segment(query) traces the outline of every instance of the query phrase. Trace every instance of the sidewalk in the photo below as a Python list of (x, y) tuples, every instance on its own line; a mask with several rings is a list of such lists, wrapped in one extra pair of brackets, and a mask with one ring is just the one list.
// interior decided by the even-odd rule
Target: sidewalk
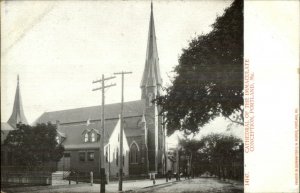
[[(143, 188), (159, 186), (170, 184), (177, 181), (173, 178), (172, 180), (168, 180), (168, 182), (167, 183), (165, 178), (162, 179), (156, 179), (155, 184), (154, 186), (152, 179), (151, 181), (150, 179), (144, 180), (126, 181), (123, 182), (123, 192), (128, 192)], [(107, 192), (118, 192), (118, 183), (112, 183), (108, 185), (106, 187)]]
[[(50, 186), (28, 187), (18, 188), (11, 188), (7, 189), (6, 193), (15, 192), (13, 193), (21, 192), (25, 193), (26, 192), (40, 192), (38, 193), (59, 192), (79, 193), (86, 192), (99, 192), (100, 190), (100, 184), (95, 184), (94, 183), (92, 187), (91, 184), (87, 183), (81, 183), (79, 184), (64, 185)], [(136, 190), (150, 187), (163, 186), (171, 185), (171, 184), (176, 182), (175, 178), (171, 179), (167, 183), (165, 178), (161, 178), (163, 179), (156, 179), (155, 184), (156, 185), (154, 185), (152, 180), (148, 179), (144, 180), (134, 180), (124, 181), (123, 184), (123, 191), (121, 192), (131, 192)], [(111, 182), (105, 186), (106, 190), (107, 193), (112, 193), (119, 192), (118, 189), (118, 182)], [(184, 179), (180, 180), (183, 181)]]

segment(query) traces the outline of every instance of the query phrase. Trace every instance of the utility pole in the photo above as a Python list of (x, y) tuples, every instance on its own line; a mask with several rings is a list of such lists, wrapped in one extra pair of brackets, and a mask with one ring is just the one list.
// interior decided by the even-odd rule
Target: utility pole
[(115, 78), (115, 76), (110, 77), (106, 78), (105, 79), (104, 74), (102, 74), (102, 79), (94, 81), (92, 82), (95, 83), (101, 82), (102, 84), (102, 86), (98, 88), (93, 89), (92, 91), (101, 90), (102, 92), (102, 111), (101, 126), (102, 130), (101, 135), (99, 152), (100, 162), (100, 174), (101, 182), (100, 189), (100, 193), (105, 193), (105, 168), (104, 161), (105, 163), (104, 154), (104, 148), (105, 142), (104, 144), (105, 134), (105, 118), (104, 114), (105, 98), (105, 88), (108, 88), (116, 85), (117, 84), (112, 84), (105, 86), (105, 81), (108, 80)]
[(179, 143), (180, 140), (178, 135), (177, 134), (178, 141), (177, 150), (177, 154), (176, 158), (177, 162), (177, 181), (181, 180), (180, 179), (180, 156), (179, 152), (180, 154)]
[(165, 164), (165, 170), (166, 182), (168, 182), (168, 177), (169, 179), (168, 173), (168, 169), (167, 171), (168, 167), (167, 166), (168, 158), (166, 146), (166, 134), (167, 126), (165, 114), (163, 114), (163, 134), (164, 154), (165, 158), (164, 162), (165, 160), (164, 166)]
[(120, 153), (119, 158), (120, 156), (119, 175), (119, 191), (122, 191), (122, 187), (123, 173), (123, 140), (123, 129), (124, 123), (123, 125), (124, 119), (123, 114), (124, 92), (124, 75), (126, 74), (130, 74), (133, 72), (125, 72), (124, 71), (120, 72), (114, 73), (114, 75), (120, 75), (122, 76), (122, 80), (121, 97), (121, 117), (120, 134)]

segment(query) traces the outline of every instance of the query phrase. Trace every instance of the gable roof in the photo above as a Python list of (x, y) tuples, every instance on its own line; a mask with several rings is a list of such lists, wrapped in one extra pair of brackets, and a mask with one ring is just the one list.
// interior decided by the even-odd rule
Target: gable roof
[[(102, 132), (101, 125), (101, 121), (94, 121), (88, 125), (83, 123), (79, 124), (69, 124), (59, 125), (57, 131), (65, 134), (65, 139), (63, 143), (64, 147), (67, 149), (99, 148), (100, 147), (100, 143), (99, 141), (95, 142), (84, 142), (84, 131), (90, 131), (95, 130), (99, 133), (101, 134)], [(142, 118), (142, 116), (138, 117), (130, 117), (124, 118), (125, 123), (124, 126), (124, 130), (126, 137), (142, 135), (144, 134), (144, 132), (140, 127), (139, 129), (138, 123)], [(117, 125), (119, 118), (113, 118), (115, 119), (110, 119), (105, 121), (105, 140), (108, 140), (111, 135), (113, 131)]]
[[(54, 125), (58, 120), (59, 122), (57, 130), (65, 135), (65, 139), (63, 143), (66, 149), (79, 148), (97, 148), (100, 146), (99, 141), (95, 142), (84, 142), (84, 138), (82, 134), (85, 130), (91, 130), (93, 129), (97, 131), (101, 134), (101, 106), (90, 106), (92, 107), (87, 107), (72, 109), (58, 111), (48, 112), (43, 113), (35, 122), (35, 124), (42, 123), (46, 123), (50, 122)], [(137, 125), (142, 119), (145, 107), (145, 100), (137, 100), (137, 101), (124, 102), (124, 131), (127, 137), (130, 136), (134, 136), (143, 135), (144, 131)], [(111, 135), (118, 122), (121, 108), (121, 103), (116, 103), (114, 104), (109, 104), (105, 105), (105, 133), (106, 131), (105, 139), (108, 139)]]
[[(61, 124), (74, 123), (85, 122), (88, 120), (101, 120), (101, 113), (102, 111), (101, 106), (90, 106), (92, 107), (87, 107), (72, 109), (58, 111), (46, 112), (41, 115), (35, 122), (35, 124), (40, 123), (45, 123), (50, 122), (54, 124), (57, 120)], [(143, 100), (136, 100), (138, 101), (134, 101), (126, 102), (124, 104), (124, 117), (127, 117), (140, 116), (143, 114), (145, 107), (145, 101)], [(116, 103), (112, 104), (109, 104), (105, 105), (105, 119), (111, 119), (118, 118), (121, 108), (121, 103)]]

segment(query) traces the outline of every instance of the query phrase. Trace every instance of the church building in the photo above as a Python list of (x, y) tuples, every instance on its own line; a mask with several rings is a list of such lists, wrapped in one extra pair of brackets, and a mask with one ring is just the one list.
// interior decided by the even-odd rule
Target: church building
[(105, 136), (101, 136), (101, 106), (95, 106), (64, 110), (43, 113), (34, 124), (50, 122), (57, 125), (57, 142), (62, 144), (65, 149), (64, 156), (58, 164), (58, 170), (74, 170), (84, 172), (88, 172), (93, 171), (98, 173), (100, 168), (100, 141), (104, 140), (105, 171), (110, 176), (119, 176), (119, 164), (123, 164), (124, 175), (137, 176), (146, 176), (151, 173), (160, 174), (165, 174), (164, 168), (165, 158), (164, 154), (165, 142), (165, 131), (162, 125), (162, 118), (159, 114), (159, 107), (152, 100), (161, 95), (162, 79), (160, 74), (159, 61), (156, 40), (152, 2), (151, 8), (148, 37), (145, 66), (140, 86), (141, 92), (141, 99), (136, 101), (124, 102), (124, 138), (123, 163), (119, 162), (120, 119), (119, 116), (121, 107), (120, 103), (105, 105)]

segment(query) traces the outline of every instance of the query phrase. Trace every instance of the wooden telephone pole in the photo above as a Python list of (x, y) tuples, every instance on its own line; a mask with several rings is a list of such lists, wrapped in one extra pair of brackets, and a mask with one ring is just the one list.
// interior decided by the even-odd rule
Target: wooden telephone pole
[(104, 148), (105, 142), (104, 144), (105, 134), (105, 118), (104, 114), (105, 96), (105, 88), (108, 88), (116, 85), (117, 84), (112, 84), (105, 86), (105, 81), (108, 80), (115, 78), (115, 76), (110, 77), (106, 78), (105, 79), (104, 74), (102, 74), (102, 79), (94, 81), (92, 82), (95, 83), (101, 82), (102, 84), (102, 86), (98, 88), (93, 89), (92, 91), (101, 90), (102, 92), (102, 113), (101, 124), (102, 130), (100, 142), (100, 148), (99, 155), (101, 160), (100, 161), (100, 176), (101, 180), (100, 193), (105, 193), (105, 168), (104, 161), (105, 163), (104, 154)]
[(165, 168), (164, 168), (165, 170), (166, 182), (168, 182), (168, 177), (169, 179), (168, 172), (168, 165), (167, 167), (168, 161), (168, 156), (166, 144), (167, 144), (166, 142), (167, 126), (166, 120), (166, 116), (167, 115), (163, 114), (163, 138), (164, 152), (165, 160), (164, 158), (165, 164), (164, 162)]
[(116, 75), (122, 75), (122, 81), (121, 98), (121, 117), (120, 134), (120, 153), (119, 157), (120, 162), (119, 169), (119, 191), (122, 191), (122, 187), (123, 173), (123, 161), (124, 163), (123, 156), (123, 131), (124, 123), (123, 125), (124, 119), (123, 114), (124, 92), (124, 75), (126, 74), (130, 74), (133, 72), (125, 72), (121, 71), (123, 72), (113, 73)]

